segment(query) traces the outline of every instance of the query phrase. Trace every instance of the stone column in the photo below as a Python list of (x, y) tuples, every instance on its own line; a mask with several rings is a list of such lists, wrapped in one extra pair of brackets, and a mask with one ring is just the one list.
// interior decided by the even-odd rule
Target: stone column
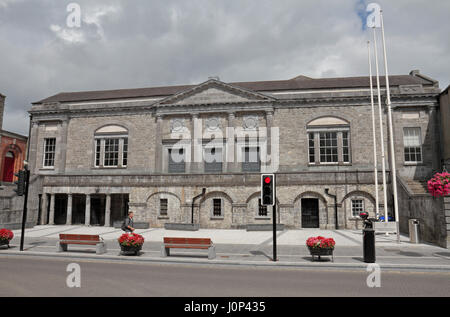
[(86, 199), (85, 216), (85, 224), (86, 226), (90, 225), (91, 206), (91, 196), (90, 194), (86, 194)]
[(191, 131), (190, 129), (191, 137), (190, 162), (188, 162), (186, 170), (192, 173), (198, 173), (200, 170), (202, 155), (202, 151), (203, 151), (201, 142), (202, 138), (202, 127), (199, 122), (199, 113), (193, 113), (191, 120)]
[(72, 194), (68, 194), (67, 205), (67, 214), (66, 223), (67, 225), (71, 225), (72, 223), (72, 200), (73, 196)]
[(229, 172), (236, 172), (237, 170), (236, 154), (235, 133), (234, 129), (235, 121), (235, 113), (229, 111), (228, 116), (228, 121), (226, 137), (227, 137), (226, 150), (226, 165), (227, 163), (226, 171)]
[(37, 146), (39, 134), (39, 127), (38, 122), (34, 121), (31, 121), (31, 134), (29, 139), (30, 145), (29, 161), (30, 167), (30, 172), (35, 174), (37, 173), (39, 168), (39, 164), (37, 156), (38, 151), (37, 150), (38, 146)]
[(111, 225), (111, 194), (106, 194), (105, 214), (105, 222), (104, 226), (106, 227), (110, 227)]
[(68, 123), (68, 119), (66, 118), (62, 120), (61, 127), (61, 136), (60, 153), (59, 172), (64, 173), (65, 171), (66, 162), (67, 144)]
[(48, 204), (48, 196), (45, 192), (42, 194), (41, 203), (41, 220), (40, 224), (43, 225), (44, 225), (47, 223), (48, 219), (47, 220)]
[(50, 203), (50, 208), (49, 221), (49, 225), (54, 225), (55, 207), (55, 194), (51, 194)]
[[(432, 167), (433, 173), (439, 171), (440, 165), (440, 149), (439, 145), (438, 124), (438, 119), (436, 113), (437, 105), (433, 105), (428, 107), (429, 115), (429, 124), (430, 134), (429, 138), (431, 142), (432, 158)], [(423, 146), (422, 149), (422, 158), (423, 160), (424, 153)], [(424, 130), (422, 133), (426, 133)]]
[(266, 113), (266, 138), (267, 136), (266, 143), (266, 149), (267, 153), (266, 154), (269, 159), (270, 156), (270, 161), (267, 161), (267, 159), (266, 159), (266, 163), (263, 163), (268, 167), (270, 167), (273, 159), (272, 156), (272, 146), (271, 141), (272, 143), (271, 136), (271, 129), (273, 125), (273, 117), (274, 111), (272, 110), (267, 110)]
[(162, 115), (157, 114), (156, 116), (156, 120), (155, 147), (155, 172), (160, 173), (162, 173), (162, 161), (163, 157), (162, 153), (163, 149), (162, 144), (162, 125), (163, 119)]

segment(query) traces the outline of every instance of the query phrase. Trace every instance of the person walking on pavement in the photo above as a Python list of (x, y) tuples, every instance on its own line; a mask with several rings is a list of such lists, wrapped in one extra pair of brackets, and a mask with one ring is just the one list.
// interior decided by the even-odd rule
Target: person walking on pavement
[(123, 230), (127, 233), (131, 233), (135, 230), (134, 225), (133, 218), (134, 214), (131, 210), (128, 214), (127, 218), (124, 219), (122, 226), (122, 230)]

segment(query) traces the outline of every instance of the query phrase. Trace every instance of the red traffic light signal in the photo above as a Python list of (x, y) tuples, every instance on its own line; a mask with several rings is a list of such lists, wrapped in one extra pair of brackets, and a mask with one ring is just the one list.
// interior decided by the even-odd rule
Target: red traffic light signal
[(275, 175), (273, 174), (265, 174), (261, 175), (261, 205), (264, 206), (273, 206), (275, 202)]

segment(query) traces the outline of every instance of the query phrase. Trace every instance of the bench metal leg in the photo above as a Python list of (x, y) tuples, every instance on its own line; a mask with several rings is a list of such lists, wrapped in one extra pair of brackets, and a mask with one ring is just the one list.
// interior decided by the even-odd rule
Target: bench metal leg
[(212, 246), (208, 248), (208, 259), (214, 259), (216, 257), (215, 248), (216, 247)]
[(57, 252), (62, 252), (67, 251), (67, 244), (62, 244), (58, 241), (56, 244)]
[(105, 243), (99, 243), (97, 244), (96, 245), (96, 254), (103, 254), (107, 252), (106, 245)]

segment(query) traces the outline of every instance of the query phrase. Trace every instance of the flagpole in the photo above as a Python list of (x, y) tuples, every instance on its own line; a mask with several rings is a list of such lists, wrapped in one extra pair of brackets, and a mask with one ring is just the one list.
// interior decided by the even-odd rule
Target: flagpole
[(379, 117), (381, 148), (382, 169), (383, 183), (383, 195), (384, 201), (385, 221), (387, 224), (388, 220), (387, 199), (386, 175), (385, 153), (384, 144), (384, 139), (383, 126), (382, 115), (381, 96), (380, 87), (379, 72), (378, 59), (377, 46), (376, 33), (376, 29), (374, 26), (373, 30), (374, 42), (375, 57), (376, 69), (377, 93), (378, 104), (379, 112)]
[(396, 170), (395, 153), (393, 132), (392, 118), (392, 114), (390, 94), (389, 82), (387, 61), (386, 48), (384, 30), (383, 15), (381, 9), (380, 14), (383, 46), (386, 83), (387, 101), (388, 113), (389, 135), (390, 143), (391, 167), (393, 192), (394, 196), (394, 206), (395, 218), (397, 233), (397, 242), (400, 243), (399, 225), (398, 210), (398, 204), (397, 183)]
[(378, 180), (377, 160), (376, 141), (376, 127), (375, 118), (374, 101), (373, 88), (372, 71), (371, 60), (370, 45), (370, 41), (367, 42), (368, 50), (369, 73), (370, 90), (371, 102), (372, 123), (373, 135), (373, 142), (374, 164), (374, 171), (375, 193), (375, 198), (376, 204), (375, 208), (377, 218), (379, 215), (379, 203)]

